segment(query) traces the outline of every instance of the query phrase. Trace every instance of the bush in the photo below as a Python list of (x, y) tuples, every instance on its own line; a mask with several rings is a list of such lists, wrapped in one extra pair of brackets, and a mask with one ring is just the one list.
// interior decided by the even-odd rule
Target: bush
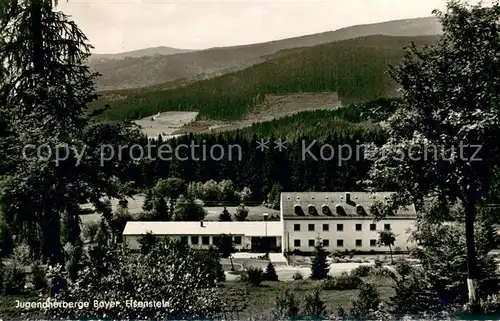
[(90, 242), (92, 242), (95, 238), (100, 228), (100, 222), (90, 222), (86, 224), (85, 223), (82, 233), (82, 235), (84, 239)]
[(496, 294), (494, 295), (490, 295), (484, 299), (481, 299), (480, 303), (482, 311), (485, 313), (499, 313), (500, 311), (500, 294)]
[(386, 267), (372, 267), (372, 268), (369, 274), (370, 276), (379, 277), (389, 277), (393, 278), (395, 275), (395, 273), (390, 269)]
[(429, 311), (440, 311), (440, 306), (437, 293), (432, 290), (432, 284), (425, 278), (425, 274), (422, 268), (416, 267), (405, 261), (401, 261), (396, 263), (396, 273), (393, 273), (394, 286), (393, 286), (395, 294), (390, 300), (391, 312), (397, 314), (408, 314), (417, 315)]
[(204, 274), (212, 287), (219, 283), (226, 281), (226, 276), (220, 261), (220, 254), (217, 249), (213, 248), (208, 249), (210, 250), (194, 250), (194, 255), (196, 259), (203, 263), (201, 265)]
[(334, 250), (336, 251), (332, 252), (331, 256), (334, 258), (339, 258), (341, 259), (345, 258), (345, 252), (342, 252), (338, 250)]
[(337, 308), (337, 312), (336, 314), (337, 318), (341, 319), (341, 320), (345, 319), (348, 315), (348, 314), (343, 307), (344, 306), (339, 306), (338, 310)]
[(140, 237), (138, 241), (140, 245), (140, 249), (142, 254), (146, 254), (150, 252), (156, 245), (158, 243), (158, 239), (155, 235), (150, 232), (148, 232)]
[(294, 273), (293, 276), (293, 280), (301, 280), (303, 279), (303, 275), (299, 272), (298, 271)]
[(363, 282), (360, 277), (350, 275), (345, 272), (344, 271), (341, 275), (324, 280), (322, 285), (324, 290), (353, 290), (358, 288)]
[(264, 279), (264, 272), (262, 269), (253, 267), (249, 267), (247, 270), (248, 282), (253, 285), (256, 286), (260, 286), (260, 285)]
[(322, 320), (327, 313), (326, 309), (325, 302), (321, 300), (320, 296), (321, 292), (321, 288), (315, 288), (312, 293), (307, 293), (305, 297), (305, 301), (304, 314), (307, 317)]
[(157, 219), (157, 214), (151, 211), (142, 211), (144, 212), (140, 212), (137, 216), (137, 220), (140, 221), (156, 221)]
[(9, 266), (5, 266), (4, 268), (2, 280), (3, 282), (3, 288), (4, 294), (9, 295), (22, 293), (25, 283), (25, 277), (23, 271), (15, 265), (11, 265)]
[(32, 265), (32, 274), (33, 280), (32, 278), (33, 285), (35, 290), (42, 290), (46, 289), (48, 285), (46, 277), (46, 272), (44, 268), (38, 263), (36, 263)]
[(270, 281), (279, 281), (276, 271), (273, 264), (270, 261), (267, 266), (265, 276), (265, 280)]
[(372, 266), (368, 265), (361, 265), (357, 267), (350, 272), (351, 276), (360, 277), (365, 277), (369, 276), (369, 275), (372, 270)]
[(379, 293), (373, 284), (365, 283), (362, 283), (359, 288), (360, 290), (355, 300), (353, 300), (351, 314), (357, 319), (365, 318), (377, 312), (380, 304), (381, 303)]
[(83, 245), (81, 241), (77, 241), (74, 245), (68, 244), (65, 249), (67, 258), (66, 263), (66, 268), (69, 273), (71, 280), (76, 281), (80, 270), (83, 269), (84, 265), (82, 261), (84, 256), (84, 250)]
[(289, 288), (285, 288), (276, 298), (276, 308), (275, 317), (277, 320), (290, 319), (294, 319), (298, 316), (300, 308), (300, 300), (296, 296), (293, 290)]
[(20, 266), (26, 266), (31, 264), (32, 260), (29, 246), (25, 244), (20, 244), (15, 247), (11, 256), (12, 261), (15, 265)]
[[(41, 311), (46, 319), (113, 319), (172, 319), (181, 316), (185, 319), (212, 319), (222, 310), (224, 303), (219, 299), (220, 291), (214, 287), (207, 273), (206, 262), (200, 259), (192, 249), (183, 249), (174, 242), (163, 240), (149, 252), (139, 258), (131, 254), (126, 247), (115, 244), (106, 249), (106, 256), (100, 261), (106, 268), (103, 275), (96, 265), (91, 263), (92, 258), (88, 257), (87, 268), (81, 271), (78, 282), (69, 282), (60, 294), (54, 296), (53, 300), (62, 300), (75, 302), (92, 300), (105, 301), (127, 300), (156, 301), (161, 297), (169, 299), (169, 309), (149, 306), (139, 309), (132, 306), (121, 305), (115, 308), (90, 306), (86, 307), (48, 308)], [(57, 278), (68, 279), (68, 274), (60, 267), (49, 270), (48, 279)]]

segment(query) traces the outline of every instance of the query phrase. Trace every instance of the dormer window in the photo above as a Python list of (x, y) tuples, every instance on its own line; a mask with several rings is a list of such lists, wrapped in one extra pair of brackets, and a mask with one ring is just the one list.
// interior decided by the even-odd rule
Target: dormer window
[(297, 215), (302, 215), (300, 216), (304, 215), (302, 208), (300, 205), (296, 204), (294, 207), (294, 213)]
[(315, 205), (309, 204), (308, 209), (309, 216), (310, 215), (317, 215), (317, 211), (315, 207), (313, 206)]
[(330, 208), (325, 204), (323, 204), (322, 207), (322, 213), (325, 215), (330, 215), (332, 214)]
[(337, 215), (345, 216), (346, 214), (345, 209), (341, 206), (343, 205), (337, 204), (336, 207), (336, 211)]
[(362, 207), (364, 206), (358, 205), (356, 207), (356, 212), (358, 215), (362, 215), (362, 216), (366, 215), (365, 209)]
[(370, 204), (370, 209), (369, 207), (370, 214), (375, 215), (373, 216), (378, 216), (380, 215), (379, 210), (379, 208), (374, 204)]

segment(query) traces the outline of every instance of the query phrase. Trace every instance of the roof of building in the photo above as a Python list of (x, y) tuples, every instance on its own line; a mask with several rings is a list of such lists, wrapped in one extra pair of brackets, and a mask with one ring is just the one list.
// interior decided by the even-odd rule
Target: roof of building
[[(377, 201), (386, 201), (394, 192), (379, 192), (375, 193), (365, 192), (285, 192), (281, 194), (281, 207), (283, 219), (312, 219), (316, 217), (323, 219), (337, 219), (341, 217), (355, 217), (359, 218), (374, 217), (370, 211), (370, 207)], [(394, 213), (394, 217), (415, 217), (417, 213), (413, 204), (404, 208), (400, 208)], [(343, 211), (343, 215), (339, 215), (336, 210), (339, 205)], [(361, 206), (364, 211), (358, 213)], [(349, 203), (345, 198), (350, 197)]]
[(203, 225), (199, 222), (149, 222), (129, 221), (126, 225), (122, 235), (142, 235), (149, 232), (156, 235), (170, 235), (174, 236), (191, 235), (217, 235), (226, 234), (252, 236), (281, 236), (283, 232), (283, 223), (280, 221), (254, 221), (232, 222), (211, 222), (203, 221)]

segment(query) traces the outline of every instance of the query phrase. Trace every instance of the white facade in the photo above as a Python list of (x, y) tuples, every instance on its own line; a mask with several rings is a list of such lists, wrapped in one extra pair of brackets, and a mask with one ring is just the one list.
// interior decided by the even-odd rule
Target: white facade
[(128, 222), (123, 233), (123, 239), (130, 249), (136, 250), (140, 249), (140, 245), (139, 241), (146, 233), (151, 233), (160, 238), (180, 239), (185, 238), (188, 244), (195, 248), (202, 249), (207, 249), (217, 244), (217, 239), (224, 235), (232, 235), (235, 248), (240, 251), (250, 251), (255, 250), (258, 242), (267, 237), (272, 245), (281, 251), (283, 230), (283, 223), (280, 221), (267, 221), (222, 222), (212, 221), (209, 222)]
[(392, 248), (404, 251), (413, 245), (409, 239), (409, 232), (415, 228), (416, 211), (413, 205), (398, 209), (394, 214), (376, 223), (375, 217), (371, 211), (372, 206), (376, 201), (386, 202), (392, 193), (386, 192), (381, 193), (353, 192), (344, 193), (340, 192), (325, 193), (305, 192), (303, 193), (281, 193), (281, 216), (284, 223), (283, 252), (290, 252), (297, 250), (304, 252), (313, 252), (316, 244), (320, 239), (328, 252), (336, 251), (355, 250), (363, 252), (378, 251), (388, 252), (388, 248), (377, 246), (378, 232), (382, 230), (391, 230), (395, 235), (395, 242)]
[[(189, 245), (196, 249), (208, 249), (213, 246), (216, 247), (216, 239), (219, 235), (202, 235), (204, 236), (196, 235), (184, 235), (182, 236), (159, 236), (159, 238), (180, 239), (183, 237), (187, 237), (187, 241)], [(252, 251), (252, 236), (238, 236), (233, 235), (234, 246), (237, 251)], [(135, 250), (140, 250), (140, 245), (139, 240), (144, 235), (124, 235), (124, 241), (130, 249)], [(281, 240), (283, 239), (279, 235), (276, 239), (277, 247), (281, 248), (282, 244)]]
[(373, 251), (386, 251), (388, 248), (381, 248), (376, 245), (378, 237), (378, 231), (388, 228), (393, 231), (396, 237), (395, 243), (392, 249), (398, 248), (404, 251), (411, 245), (408, 239), (408, 229), (414, 228), (415, 220), (411, 219), (383, 220), (375, 223), (373, 220), (359, 219), (314, 220), (296, 220), (290, 219), (285, 221), (284, 251), (290, 251), (299, 250), (303, 252), (312, 252), (317, 241), (321, 239), (326, 250), (330, 252), (335, 251), (354, 250), (366, 252)]

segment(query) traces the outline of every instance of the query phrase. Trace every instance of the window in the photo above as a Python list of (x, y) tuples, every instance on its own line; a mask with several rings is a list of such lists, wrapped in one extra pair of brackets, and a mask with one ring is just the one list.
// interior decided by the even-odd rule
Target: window
[(301, 241), (296, 239), (295, 241), (294, 239), (294, 246), (296, 247), (300, 247), (301, 245)]
[(314, 247), (315, 245), (315, 241), (312, 239), (311, 239), (308, 241), (309, 247)]
[(344, 245), (344, 244), (343, 240), (337, 240), (337, 247), (343, 247)]
[(180, 240), (181, 240), (182, 243), (187, 244), (188, 244), (188, 236), (182, 236)]
[(314, 224), (308, 224), (308, 231), (314, 231), (315, 229), (315, 228)]
[(212, 244), (215, 245), (219, 245), (221, 241), (221, 237), (217, 236), (213, 236), (212, 239)]
[(294, 231), (300, 231), (300, 224), (294, 224)]
[(356, 245), (356, 247), (361, 247), (362, 245), (362, 240), (359, 239), (355, 241)]
[(323, 242), (323, 246), (328, 247), (329, 247), (329, 240), (328, 239), (324, 239)]
[(375, 247), (377, 242), (377, 240), (373, 239), (370, 240), (370, 245), (371, 247)]
[(240, 236), (235, 236), (234, 239), (234, 243), (237, 245), (241, 245), (242, 243), (242, 237)]
[(376, 231), (376, 224), (370, 224), (370, 231)]
[(329, 224), (323, 224), (323, 231), (329, 231)]
[(191, 244), (196, 245), (200, 244), (199, 243), (199, 237), (197, 236), (191, 236)]
[(355, 227), (356, 231), (362, 231), (362, 224), (356, 224)]
[(337, 231), (343, 231), (343, 224), (337, 224)]
[(210, 243), (210, 238), (207, 236), (203, 236), (202, 239), (202, 244), (205, 245), (209, 245)]
[(390, 224), (384, 224), (384, 230), (390, 230), (391, 228)]

